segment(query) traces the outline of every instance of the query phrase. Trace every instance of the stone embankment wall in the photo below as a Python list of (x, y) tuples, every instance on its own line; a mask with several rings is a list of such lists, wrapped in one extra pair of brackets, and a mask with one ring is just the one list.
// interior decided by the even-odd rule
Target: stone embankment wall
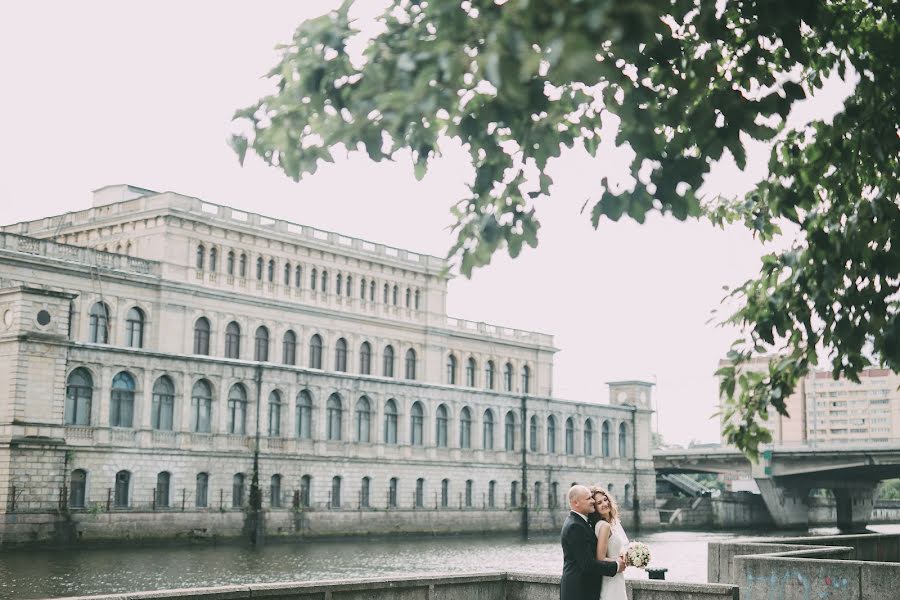
[[(559, 600), (560, 577), (501, 573), (484, 574), (454, 575), (432, 577), (367, 579), (344, 582), (282, 583), (133, 593), (74, 598), (67, 600), (236, 600), (265, 597), (274, 600), (317, 600), (330, 598), (344, 600)], [(717, 584), (695, 584), (642, 580), (627, 580), (629, 600), (739, 600), (737, 586)]]

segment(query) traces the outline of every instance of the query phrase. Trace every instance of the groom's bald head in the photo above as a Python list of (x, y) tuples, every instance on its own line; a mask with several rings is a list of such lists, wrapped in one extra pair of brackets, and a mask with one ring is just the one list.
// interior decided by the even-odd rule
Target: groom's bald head
[(581, 514), (587, 515), (594, 511), (594, 504), (590, 491), (586, 486), (580, 485), (573, 485), (568, 492), (568, 499), (572, 510)]

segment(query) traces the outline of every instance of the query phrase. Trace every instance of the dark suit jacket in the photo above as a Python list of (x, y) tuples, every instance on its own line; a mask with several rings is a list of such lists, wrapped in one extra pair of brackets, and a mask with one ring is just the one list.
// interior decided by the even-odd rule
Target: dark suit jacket
[(564, 556), (564, 561), (560, 592), (560, 600), (598, 600), (602, 585), (602, 576), (614, 576), (618, 570), (618, 562), (607, 560), (596, 560), (597, 539), (593, 531), (583, 517), (571, 511), (561, 531), (561, 540)]

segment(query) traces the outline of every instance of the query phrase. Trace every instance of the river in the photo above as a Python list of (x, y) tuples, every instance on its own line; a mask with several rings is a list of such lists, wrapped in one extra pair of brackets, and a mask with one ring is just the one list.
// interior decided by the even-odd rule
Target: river
[[(66, 550), (17, 550), (0, 553), (0, 599), (31, 599), (159, 589), (271, 582), (326, 580), (447, 573), (506, 571), (558, 574), (561, 570), (562, 554), (557, 535), (536, 537), (524, 542), (513, 536), (492, 537), (414, 538), (273, 543), (259, 549), (232, 544), (179, 546), (113, 546), (105, 548)], [(668, 567), (667, 580), (706, 582), (707, 543), (742, 537), (777, 537), (806, 534), (799, 531), (748, 532), (654, 531), (632, 537), (648, 544), (652, 553), (651, 566)], [(870, 531), (900, 533), (900, 525), (872, 525)], [(625, 577), (646, 579), (646, 572), (629, 567)], [(818, 529), (811, 533), (836, 534), (837, 529)]]

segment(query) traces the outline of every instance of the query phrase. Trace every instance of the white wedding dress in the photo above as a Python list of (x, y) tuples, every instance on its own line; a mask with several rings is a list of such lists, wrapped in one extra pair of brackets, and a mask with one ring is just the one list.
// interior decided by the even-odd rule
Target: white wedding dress
[[(625, 574), (621, 572), (612, 577), (604, 576), (601, 593), (600, 600), (627, 600), (626, 585), (624, 575)], [(620, 523), (617, 522), (611, 526), (611, 534), (607, 546), (606, 558), (615, 560), (629, 544), (628, 538)], [(595, 533), (599, 538), (601, 521), (596, 524)]]

